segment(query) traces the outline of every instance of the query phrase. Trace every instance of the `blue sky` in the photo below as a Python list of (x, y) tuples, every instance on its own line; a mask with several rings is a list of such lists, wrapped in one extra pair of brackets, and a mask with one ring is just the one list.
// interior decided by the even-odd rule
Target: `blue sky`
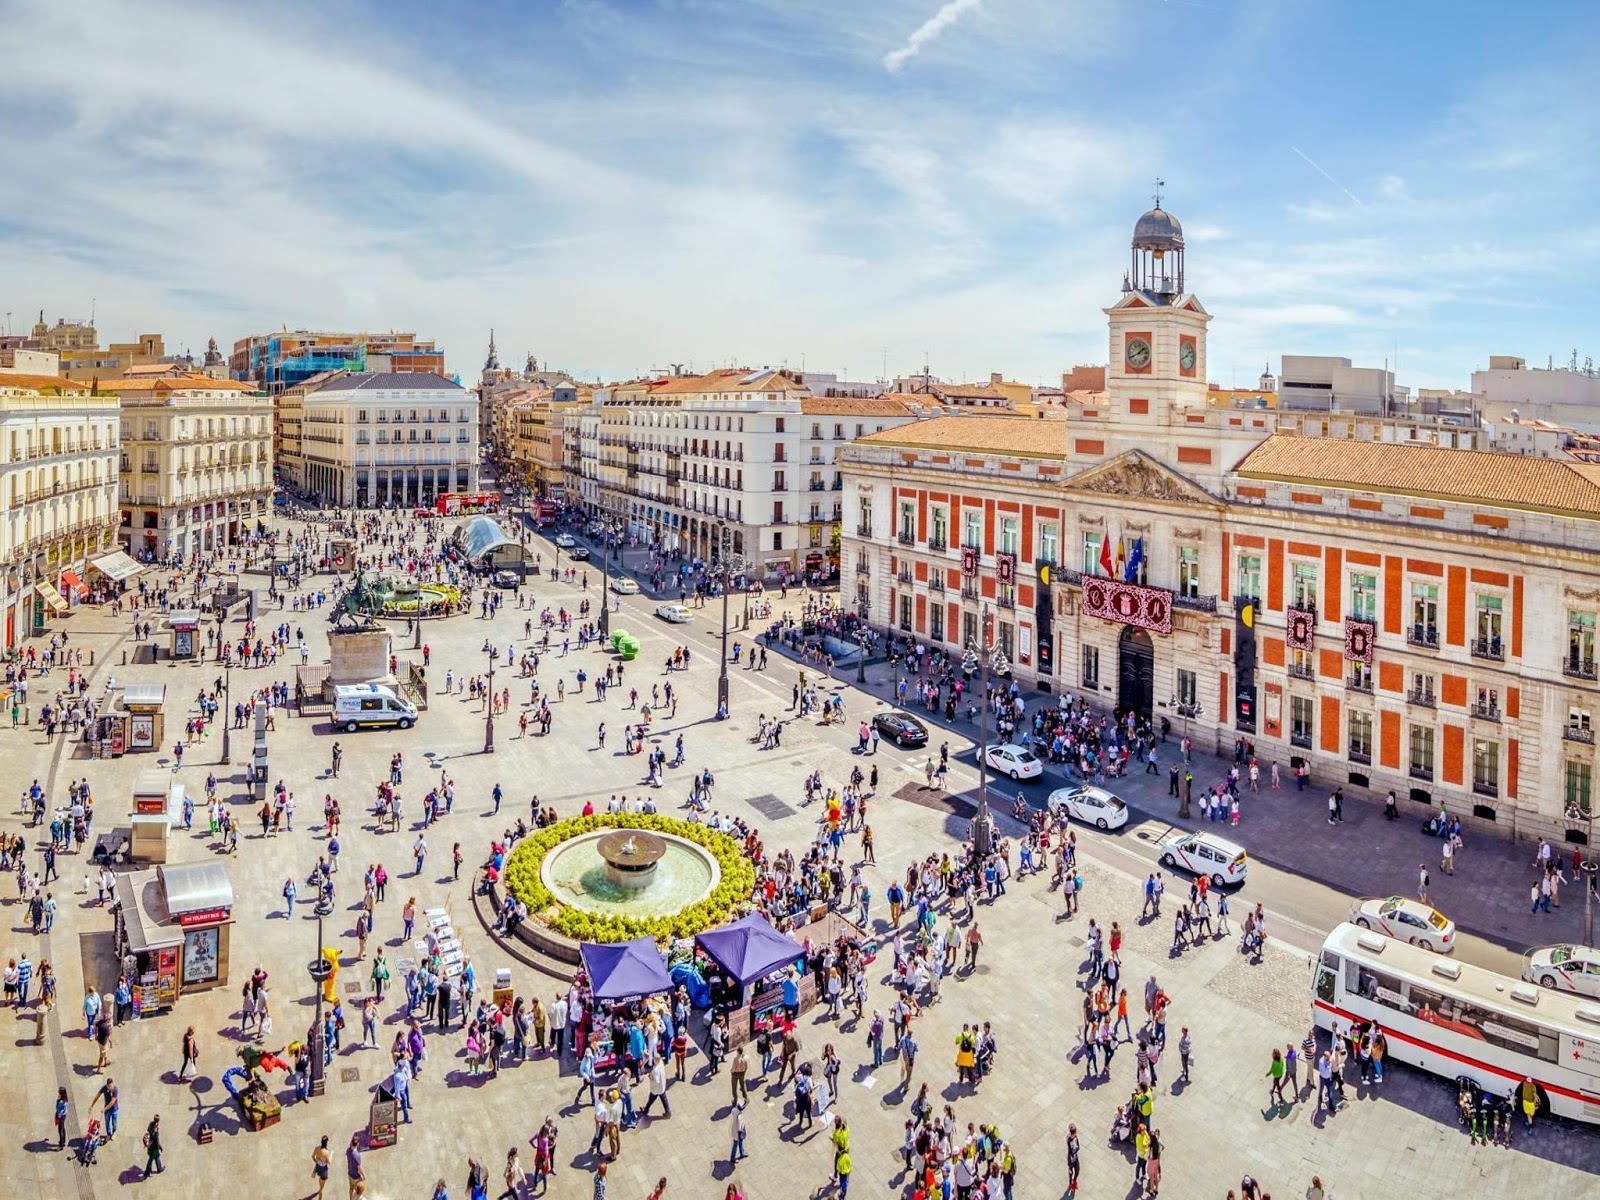
[(1600, 74), (1591, 67), (1600, 11), (1593, 3), (1379, 3), (1374, 0), (597, 0), (190, 5), (129, 0), (0, 0), (0, 304), (18, 329), (38, 315), (87, 315), (92, 301), (106, 339), (155, 330), (190, 348), (280, 326), (412, 328), (441, 340), (454, 371), (475, 374), (492, 324), (505, 362), (529, 352), (588, 377), (622, 377), (671, 363), (805, 366), (867, 379), (928, 364), (947, 379), (1004, 374), (1036, 383), (1107, 355), (1102, 308), (1117, 299), (1131, 229), (1158, 178), (1189, 235), (1188, 282), (1213, 313), (1210, 365), (1218, 383), (1245, 385), (1283, 353), (1339, 353), (1367, 366), (1397, 358), (1403, 384), (1461, 387), (1491, 353), (1594, 356)]

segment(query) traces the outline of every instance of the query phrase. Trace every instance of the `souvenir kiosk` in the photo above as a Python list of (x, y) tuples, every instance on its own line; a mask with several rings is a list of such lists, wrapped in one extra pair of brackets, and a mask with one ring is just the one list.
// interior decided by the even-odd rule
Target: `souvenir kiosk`
[(730, 1045), (739, 1046), (775, 1024), (787, 1005), (802, 1013), (816, 1003), (816, 988), (809, 973), (790, 969), (803, 964), (804, 948), (777, 930), (760, 914), (754, 913), (696, 937), (697, 948), (721, 971), (705, 973), (715, 1009), (727, 1012)]
[(126, 749), (131, 752), (157, 751), (164, 745), (164, 708), (166, 685), (159, 683), (136, 683), (123, 686), (121, 704), (126, 716)]
[(137, 1018), (170, 1009), (185, 993), (223, 986), (228, 982), (230, 939), (234, 895), (225, 866), (217, 862), (172, 865), (117, 876), (114, 937), (116, 952), (132, 982), (134, 1014)]
[(159, 769), (141, 771), (136, 778), (133, 790), (130, 843), (130, 856), (137, 861), (164, 864), (167, 860), (169, 834), (172, 827), (181, 824), (185, 790), (170, 771)]
[(653, 1009), (664, 1019), (670, 1018), (670, 1000), (674, 985), (668, 974), (654, 939), (647, 936), (626, 942), (609, 944), (580, 943), (580, 955), (596, 1008), (596, 1018), (590, 1030), (590, 1043), (597, 1051), (596, 1070), (620, 1068), (622, 1064), (608, 1032), (616, 1018), (643, 1019)]
[(170, 634), (169, 650), (172, 658), (178, 660), (191, 660), (202, 655), (200, 628), (200, 612), (192, 610), (174, 611), (168, 613), (164, 625)]

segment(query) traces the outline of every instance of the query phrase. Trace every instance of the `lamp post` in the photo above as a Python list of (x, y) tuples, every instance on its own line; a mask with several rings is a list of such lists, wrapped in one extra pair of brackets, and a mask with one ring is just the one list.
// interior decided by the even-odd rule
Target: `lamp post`
[(223, 686), (223, 706), (224, 718), (221, 757), (221, 763), (225, 765), (230, 764), (231, 756), (230, 732), (232, 715), (231, 708), (231, 663), (225, 667)]
[(608, 637), (610, 632), (609, 605), (609, 560), (612, 548), (617, 537), (610, 522), (604, 522), (601, 527), (602, 543), (601, 569), (602, 573), (602, 605), (599, 622), (599, 630), (602, 638)]
[(728, 629), (728, 589), (729, 577), (728, 570), (731, 554), (731, 529), (724, 521), (717, 524), (719, 546), (722, 559), (722, 610), (720, 663), (717, 698), (717, 711), (719, 718), (729, 714), (729, 683), (727, 667), (728, 659), (727, 639)]
[(866, 681), (865, 662), (868, 650), (868, 633), (864, 628), (858, 632), (858, 644), (859, 648), (857, 681), (858, 685), (864, 685)]
[(1565, 815), (1569, 821), (1583, 820), (1586, 824), (1585, 845), (1589, 852), (1589, 857), (1581, 862), (1580, 872), (1589, 876), (1583, 882), (1585, 898), (1584, 919), (1584, 945), (1593, 946), (1593, 913), (1592, 904), (1595, 887), (1596, 873), (1600, 868), (1593, 856), (1594, 815), (1591, 801), (1589, 805), (1570, 804)]
[(323, 917), (317, 916), (316, 954), (306, 967), (314, 985), (315, 997), (315, 1009), (314, 1022), (307, 1040), (310, 1060), (310, 1095), (319, 1096), (324, 1093), (326, 1047), (324, 1034), (323, 987), (332, 970), (330, 965), (323, 956)]
[(978, 756), (980, 783), (978, 809), (972, 823), (974, 848), (980, 856), (986, 856), (992, 848), (996, 824), (987, 804), (987, 719), (989, 703), (989, 684), (991, 672), (1003, 674), (1009, 669), (1009, 662), (991, 641), (991, 622), (988, 608), (985, 604), (981, 610), (980, 621), (984, 643), (981, 655), (978, 648), (970, 643), (965, 653), (963, 664), (968, 674), (981, 665), (982, 669), (981, 679), (980, 738)]
[(495, 752), (493, 719), (495, 698), (494, 689), (494, 670), (498, 657), (498, 647), (491, 644), (487, 646), (488, 668), (488, 690), (485, 708), (486, 720), (484, 754), (491, 754)]

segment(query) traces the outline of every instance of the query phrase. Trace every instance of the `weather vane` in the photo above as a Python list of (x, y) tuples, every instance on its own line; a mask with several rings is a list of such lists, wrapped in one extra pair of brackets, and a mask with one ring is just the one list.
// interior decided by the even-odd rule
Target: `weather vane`
[(1156, 190), (1154, 194), (1155, 208), (1160, 209), (1162, 199), (1161, 190), (1164, 186), (1164, 180), (1157, 178), (1155, 185)]

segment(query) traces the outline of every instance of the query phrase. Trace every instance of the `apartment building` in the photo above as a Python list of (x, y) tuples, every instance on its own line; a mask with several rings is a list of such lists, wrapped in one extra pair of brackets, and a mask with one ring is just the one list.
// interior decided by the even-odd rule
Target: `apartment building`
[(433, 340), (421, 339), (413, 332), (359, 332), (287, 329), (248, 336), (235, 341), (227, 364), (233, 379), (252, 382), (273, 396), (312, 377), (329, 371), (442, 374), (445, 368), (444, 355)]
[(0, 372), (0, 491), (6, 510), (0, 521), (0, 592), (4, 645), (8, 650), (28, 636), (45, 631), (50, 617), (65, 612), (72, 601), (87, 594), (90, 565), (113, 550), (116, 525), (118, 406), (114, 396), (92, 395), (89, 386), (55, 376)]
[(449, 379), (426, 373), (336, 372), (301, 399), (301, 440), (305, 491), (326, 502), (359, 507), (429, 507), (441, 494), (478, 491), (479, 461), (477, 395)]
[(272, 489), (272, 400), (250, 384), (180, 371), (139, 373), (101, 382), (99, 389), (120, 401), (119, 503), (121, 511), (121, 539), (130, 554), (144, 561), (187, 558), (237, 545), (268, 520)]

